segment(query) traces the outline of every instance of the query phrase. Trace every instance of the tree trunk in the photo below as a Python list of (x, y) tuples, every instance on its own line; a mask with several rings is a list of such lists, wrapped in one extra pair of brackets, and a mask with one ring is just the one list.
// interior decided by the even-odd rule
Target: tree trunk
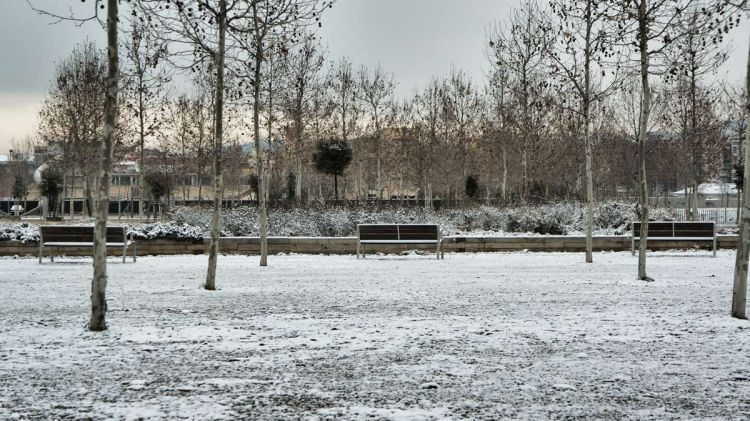
[(213, 188), (214, 192), (209, 249), (209, 263), (204, 288), (208, 290), (215, 290), (215, 283), (219, 246), (221, 210), (223, 195), (222, 161), (223, 125), (224, 79), (225, 40), (226, 32), (226, 19), (227, 9), (226, 0), (220, 0), (219, 5), (220, 10), (218, 18), (219, 38), (218, 50), (214, 59), (217, 72), (214, 111), (214, 137), (213, 160)]
[[(747, 206), (750, 204), (750, 189), (746, 188), (747, 184), (750, 179), (750, 124), (750, 114), (746, 114), (745, 146), (744, 150), (745, 160), (743, 180), (742, 203), (742, 218), (740, 228), (740, 240), (738, 244), (735, 264), (732, 307), (732, 317), (743, 319), (747, 318), (746, 311), (748, 264), (748, 260), (750, 252), (750, 207)], [(750, 111), (750, 100), (747, 95), (750, 94), (750, 54), (749, 52), (746, 72), (746, 94), (745, 98), (746, 104), (746, 113)]]
[(298, 104), (296, 115), (296, 120), (295, 124), (296, 128), (296, 138), (297, 144), (295, 162), (296, 167), (295, 188), (295, 198), (297, 203), (301, 204), (303, 199), (302, 196), (302, 181), (303, 173), (302, 175), (303, 168), (302, 164), (303, 160), (302, 154), (303, 150), (303, 139), (302, 106)]
[(527, 152), (527, 148), (524, 144), (522, 155), (522, 172), (523, 182), (521, 199), (525, 201), (528, 190), (528, 167)]
[(738, 227), (741, 227), (741, 214), (743, 198), (744, 193), (742, 189), (737, 189), (736, 202), (736, 213), (735, 217), (736, 219), (736, 223)]
[(586, 31), (585, 58), (583, 104), (585, 157), (585, 161), (587, 202), (586, 223), (586, 253), (585, 260), (588, 264), (593, 262), (593, 240), (592, 236), (593, 226), (593, 210), (594, 206), (593, 183), (592, 158), (592, 151), (590, 127), (591, 123), (590, 113), (591, 97), (591, 58), (592, 50), (591, 41), (592, 19), (592, 2), (589, 0), (586, 4)]
[(91, 315), (89, 326), (90, 331), (101, 331), (107, 328), (105, 318), (106, 309), (107, 263), (106, 245), (107, 239), (107, 224), (109, 201), (110, 176), (112, 161), (116, 119), (119, 70), (119, 64), (117, 34), (118, 0), (107, 0), (107, 20), (108, 60), (107, 89), (104, 107), (104, 125), (99, 166), (99, 175), (97, 209), (95, 224), (94, 247), (94, 270), (91, 291)]
[(143, 95), (142, 90), (139, 89), (139, 147), (140, 157), (139, 180), (139, 219), (142, 224), (143, 220), (143, 202), (145, 187), (145, 133), (145, 125), (143, 111), (144, 106), (143, 103)]
[(502, 162), (503, 166), (502, 175), (502, 182), (501, 186), (502, 198), (505, 202), (507, 198), (507, 182), (508, 178), (507, 161), (506, 147), (503, 143), (502, 150)]
[(694, 180), (691, 193), (692, 196), (691, 201), (691, 220), (695, 221), (699, 220), (698, 203), (698, 187), (699, 185), (695, 179)]
[(593, 182), (592, 159), (592, 149), (590, 131), (590, 115), (589, 108), (587, 105), (584, 117), (585, 123), (584, 131), (585, 145), (585, 155), (586, 177), (587, 187), (586, 185), (587, 197), (586, 226), (586, 263), (593, 263), (593, 215), (594, 205)]
[[(260, 213), (260, 266), (267, 266), (267, 230), (266, 191), (266, 185), (264, 180), (267, 175), (264, 171), (264, 167), (260, 145), (260, 112), (261, 66), (263, 59), (262, 43), (256, 28), (255, 51), (254, 84), (254, 97), (253, 112), (255, 144), (254, 144), (256, 164), (256, 174), (258, 178), (258, 201)], [(255, 13), (257, 5), (253, 2), (253, 9)], [(270, 130), (269, 132), (269, 147), (270, 145)]]
[(641, 93), (641, 108), (639, 118), (639, 175), (641, 218), (641, 228), (639, 245), (638, 268), (638, 278), (642, 280), (652, 280), (647, 276), (646, 267), (649, 204), (648, 199), (648, 190), (645, 159), (648, 122), (650, 115), (651, 95), (648, 70), (649, 72), (648, 33), (648, 0), (642, 0), (639, 9), (640, 55)]
[(381, 142), (380, 133), (379, 122), (376, 121), (376, 137), (377, 135), (376, 142), (376, 159), (377, 173), (376, 188), (378, 193), (378, 199), (382, 199), (381, 169)]
[(300, 156), (296, 161), (296, 167), (295, 190), (295, 197), (297, 204), (301, 204), (303, 199), (302, 196), (302, 160)]
[(70, 202), (70, 218), (71, 220), (75, 219), (75, 208), (74, 210), (75, 202), (75, 185), (76, 187), (75, 178), (75, 166), (73, 166), (71, 170), (71, 178), (70, 197), (71, 195)]
[(94, 207), (93, 203), (94, 199), (91, 184), (91, 175), (85, 173), (83, 177), (84, 179), (84, 187), (86, 211), (86, 216), (90, 218), (93, 216), (93, 207)]
[(357, 188), (356, 197), (357, 201), (361, 200), (363, 192), (368, 190), (368, 186), (364, 185), (366, 184), (364, 180), (363, 174), (362, 159), (358, 160), (357, 169), (358, 169), (357, 174)]
[[(63, 196), (61, 208), (61, 217), (63, 221), (66, 219), (65, 205), (66, 199), (70, 198), (69, 197), (70, 192), (68, 184), (68, 177), (67, 172), (64, 168), (63, 171)], [(24, 206), (24, 209), (26, 209), (26, 206)]]

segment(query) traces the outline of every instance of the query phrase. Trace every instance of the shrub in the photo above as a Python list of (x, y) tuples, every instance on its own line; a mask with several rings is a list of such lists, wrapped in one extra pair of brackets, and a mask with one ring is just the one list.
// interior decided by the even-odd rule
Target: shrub
[(19, 224), (0, 224), (0, 241), (6, 241), (15, 240), (23, 242), (21, 243), (32, 242), (39, 242), (39, 230), (37, 226), (26, 223), (21, 223)]
[(199, 240), (203, 238), (203, 229), (185, 224), (180, 224), (170, 221), (165, 223), (163, 222), (141, 225), (131, 225), (127, 226), (128, 233), (133, 235), (135, 239), (149, 240), (152, 239), (180, 239)]
[[(563, 202), (558, 204), (507, 208), (488, 206), (476, 206), (464, 208), (453, 208), (430, 211), (420, 207), (389, 207), (382, 205), (327, 206), (298, 208), (277, 208), (269, 211), (269, 236), (352, 236), (356, 234), (356, 225), (362, 223), (432, 223), (441, 225), (445, 235), (458, 235), (489, 232), (532, 233), (547, 235), (561, 235), (584, 232), (585, 226), (585, 204), (574, 202)], [(594, 213), (594, 229), (608, 233), (621, 233), (636, 217), (634, 204), (618, 202), (604, 202), (596, 206)], [(240, 207), (223, 211), (221, 235), (244, 236), (259, 236), (259, 217), (257, 207)], [(206, 235), (210, 226), (211, 208), (178, 208), (170, 214), (176, 224), (186, 224), (201, 228)], [(652, 209), (652, 217), (664, 220), (673, 219), (668, 209)]]

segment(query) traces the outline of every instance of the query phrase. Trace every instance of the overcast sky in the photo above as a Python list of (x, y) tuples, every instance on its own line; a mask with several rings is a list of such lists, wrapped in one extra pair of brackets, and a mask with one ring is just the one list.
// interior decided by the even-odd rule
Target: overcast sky
[[(453, 64), (466, 70), (476, 79), (482, 79), (487, 68), (484, 46), (486, 28), (493, 22), (507, 19), (510, 9), (521, 0), (338, 0), (333, 9), (326, 12), (320, 34), (332, 58), (347, 55), (355, 65), (376, 66), (379, 62), (386, 70), (394, 73), (399, 83), (398, 93), (404, 95), (428, 81), (431, 76), (445, 74)], [(38, 112), (57, 61), (69, 54), (75, 44), (88, 38), (103, 46), (104, 36), (102, 28), (93, 22), (80, 27), (68, 22), (52, 25), (49, 18), (37, 15), (31, 11), (25, 0), (3, 0), (4, 9), (0, 19), (0, 129), (0, 154), (8, 151), (12, 140), (34, 135)], [(733, 81), (739, 81), (744, 74), (749, 28), (746, 22), (732, 34), (734, 50), (728, 63), (719, 72)], [(51, 7), (64, 13), (69, 6), (79, 13), (92, 2), (81, 5), (80, 0), (31, 0), (40, 7)]]

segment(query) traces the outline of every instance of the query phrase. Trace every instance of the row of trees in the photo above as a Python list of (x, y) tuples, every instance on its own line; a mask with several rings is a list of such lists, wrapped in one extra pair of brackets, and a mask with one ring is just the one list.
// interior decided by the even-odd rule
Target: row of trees
[[(398, 101), (393, 94), (394, 78), (380, 68), (370, 71), (363, 67), (351, 77), (345, 75), (352, 66), (345, 58), (324, 68), (325, 59), (321, 49), (316, 62), (321, 63), (315, 77), (303, 83), (315, 92), (307, 97), (298, 94), (297, 77), (290, 69), (276, 72), (274, 109), (265, 104), (260, 115), (265, 127), (260, 143), (269, 181), (267, 195), (302, 200), (327, 197), (330, 185), (314, 175), (316, 143), (345, 137), (353, 151), (352, 168), (342, 175), (346, 198), (384, 197), (409, 192), (425, 200), (434, 193), (441, 198), (461, 201), (467, 198), (464, 186), (469, 177), (480, 184), (475, 198), (509, 200), (540, 200), (562, 197), (586, 198), (586, 174), (590, 171), (599, 181), (592, 191), (599, 197), (616, 196), (619, 190), (637, 191), (634, 133), (637, 88), (632, 80), (595, 104), (589, 132), (589, 149), (580, 140), (580, 117), (570, 106), (575, 103), (575, 91), (559, 92), (560, 86), (532, 96), (536, 102), (527, 113), (523, 112), (524, 93), (511, 78), (545, 80), (551, 67), (543, 67), (538, 75), (513, 75), (511, 63), (496, 68), (488, 84), (482, 87), (457, 68), (444, 77), (434, 77), (426, 87)], [(213, 144), (212, 91), (207, 83), (212, 76), (208, 67), (198, 67), (193, 74), (190, 92), (172, 96), (166, 84), (158, 88), (164, 93), (149, 111), (137, 111), (141, 90), (126, 89), (118, 122), (120, 135), (115, 155), (139, 161), (142, 173), (159, 172), (172, 184), (172, 194), (187, 199), (191, 193), (180, 179), (188, 174), (201, 181), (209, 179)], [(656, 91), (655, 121), (647, 147), (660, 152), (649, 164), (649, 179), (659, 193), (715, 177), (721, 168), (741, 162), (740, 157), (731, 155), (723, 133), (736, 108), (731, 100), (736, 94), (702, 80), (693, 91), (681, 80), (663, 81)], [(101, 93), (87, 85), (101, 85), (101, 75), (88, 80), (76, 77), (76, 66), (102, 68), (104, 57), (89, 42), (78, 47), (59, 67), (57, 81), (71, 81), (67, 85), (53, 86), (42, 113), (41, 138), (61, 144), (65, 174), (91, 174), (91, 161), (86, 159), (97, 131), (86, 129), (101, 120)], [(243, 143), (253, 140), (247, 105), (231, 100), (225, 108), (225, 178), (231, 197), (241, 198), (248, 190), (247, 157), (242, 150)], [(348, 78), (353, 81), (351, 101), (342, 104), (341, 95), (331, 87)], [(499, 61), (516, 55), (498, 49), (499, 40), (489, 46)], [(689, 115), (697, 115), (699, 137), (689, 135)], [(199, 180), (197, 199), (209, 196)], [(596, 165), (585, 166), (586, 151), (595, 158)], [(303, 48), (308, 52), (320, 47), (308, 41)], [(290, 62), (300, 58), (291, 51), (283, 58)], [(90, 106), (68, 99), (73, 96), (86, 99)], [(294, 189), (287, 189), (288, 180), (294, 178)], [(84, 187), (94, 185), (87, 176)], [(554, 159), (562, 153), (569, 159)], [(688, 97), (696, 96), (695, 107)]]

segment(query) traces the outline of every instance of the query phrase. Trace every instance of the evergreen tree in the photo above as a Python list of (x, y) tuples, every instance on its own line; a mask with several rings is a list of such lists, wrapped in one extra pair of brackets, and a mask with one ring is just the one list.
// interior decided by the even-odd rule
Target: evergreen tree
[(337, 180), (339, 176), (343, 176), (346, 169), (352, 160), (352, 150), (350, 145), (344, 140), (330, 140), (317, 142), (317, 151), (313, 157), (315, 164), (316, 170), (323, 173), (334, 176), (334, 189), (336, 201), (338, 199), (338, 187)]

